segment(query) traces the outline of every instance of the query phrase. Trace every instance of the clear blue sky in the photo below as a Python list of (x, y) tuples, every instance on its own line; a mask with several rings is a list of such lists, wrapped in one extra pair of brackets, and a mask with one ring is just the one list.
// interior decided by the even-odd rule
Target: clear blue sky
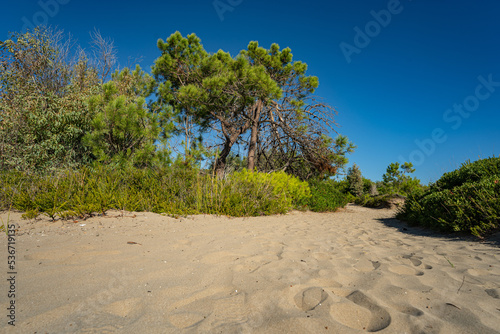
[(388, 164), (397, 161), (412, 161), (416, 168), (415, 175), (425, 183), (436, 180), (445, 172), (453, 170), (466, 160), (500, 155), (500, 12), (500, 2), (492, 0), (477, 1), (449, 0), (298, 1), (226, 0), (141, 1), (49, 0), (34, 1), (18, 0), (4, 3), (0, 16), (1, 40), (5, 39), (10, 31), (21, 31), (28, 23), (46, 23), (72, 33), (82, 46), (88, 47), (89, 33), (95, 28), (115, 41), (121, 66), (130, 65), (129, 61), (142, 56), (141, 66), (147, 71), (159, 55), (156, 45), (158, 38), (166, 39), (170, 34), (178, 30), (184, 35), (194, 32), (200, 37), (207, 51), (212, 52), (222, 49), (235, 55), (255, 39), (265, 48), (276, 42), (282, 47), (290, 47), (295, 59), (309, 64), (308, 74), (319, 76), (320, 86), (316, 93), (338, 110), (338, 132), (348, 136), (358, 147), (349, 162), (359, 164), (363, 176), (379, 181)]

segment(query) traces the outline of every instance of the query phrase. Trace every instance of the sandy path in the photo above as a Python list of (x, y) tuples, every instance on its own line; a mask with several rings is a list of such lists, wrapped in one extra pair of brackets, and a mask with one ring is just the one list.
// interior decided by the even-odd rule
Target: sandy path
[(500, 247), (498, 241), (479, 243), (464, 239), (452, 239), (407, 226), (393, 219), (394, 212), (386, 209), (378, 210), (349, 206), (345, 211), (326, 214), (296, 212), (282, 216), (231, 219), (223, 217), (203, 216), (176, 219), (150, 213), (135, 213), (136, 217), (112, 218), (97, 217), (76, 223), (43, 220), (31, 223), (20, 219), (20, 214), (11, 214), (11, 221), (19, 225), (16, 241), (16, 327), (7, 325), (7, 238), (0, 236), (0, 288), (2, 316), (0, 331), (22, 333), (280, 333), (361, 333), (365, 332), (396, 333), (500, 333)]

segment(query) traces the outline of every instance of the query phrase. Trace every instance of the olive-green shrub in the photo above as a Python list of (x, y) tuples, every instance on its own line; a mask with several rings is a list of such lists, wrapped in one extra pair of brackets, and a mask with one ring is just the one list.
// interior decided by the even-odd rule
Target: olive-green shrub
[(320, 212), (331, 212), (335, 211), (339, 208), (343, 207), (354, 199), (354, 195), (344, 193), (341, 191), (345, 188), (345, 184), (341, 182), (337, 182), (333, 180), (314, 180), (309, 182), (311, 192), (311, 196), (308, 202), (308, 206), (311, 211)]
[(429, 227), (446, 232), (467, 232), (480, 237), (492, 230), (499, 227), (500, 217), (500, 159), (495, 157), (476, 161), (475, 163), (466, 162), (459, 169), (443, 175), (440, 179), (430, 186), (429, 190), (422, 194), (410, 196), (398, 214), (398, 218), (412, 223)]
[(85, 218), (94, 214), (104, 214), (111, 209), (134, 211), (148, 211), (178, 215), (183, 215), (203, 213), (236, 216), (251, 216), (284, 213), (294, 208), (303, 208), (307, 203), (310, 193), (309, 185), (305, 182), (281, 172), (271, 173), (252, 173), (244, 170), (230, 174), (224, 179), (219, 179), (210, 175), (203, 175), (196, 169), (178, 167), (141, 169), (130, 167), (123, 169), (100, 165), (96, 165), (73, 171), (69, 170), (42, 174), (31, 174), (13, 171), (0, 171), (0, 189), (1, 209), (11, 208), (26, 212), (26, 218), (35, 218), (38, 213), (48, 215), (51, 219), (77, 217)]

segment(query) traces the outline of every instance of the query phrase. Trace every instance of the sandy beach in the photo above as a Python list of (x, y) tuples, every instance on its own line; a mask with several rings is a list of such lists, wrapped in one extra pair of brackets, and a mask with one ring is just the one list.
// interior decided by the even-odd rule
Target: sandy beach
[[(7, 238), (0, 236), (0, 261), (1, 265), (0, 304), (3, 313), (0, 331), (6, 333), (333, 333), (500, 333), (500, 244), (498, 236), (482, 242), (463, 237), (450, 237), (407, 225), (394, 219), (394, 210), (365, 208), (349, 205), (346, 209), (333, 213), (294, 212), (280, 216), (245, 218), (206, 216), (176, 218), (150, 213), (109, 212), (107, 216), (78, 221), (22, 220), (20, 213), (11, 213), (9, 221), (17, 226), (15, 241), (15, 327), (8, 325), (9, 289), (7, 261)], [(5, 211), (1, 216), (5, 222), (8, 216)]]

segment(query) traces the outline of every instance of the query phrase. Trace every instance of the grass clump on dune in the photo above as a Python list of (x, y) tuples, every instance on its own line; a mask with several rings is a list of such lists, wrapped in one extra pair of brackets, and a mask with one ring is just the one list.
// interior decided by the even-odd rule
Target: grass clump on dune
[(429, 190), (420, 195), (409, 197), (397, 216), (397, 218), (411, 223), (425, 226), (445, 232), (466, 232), (481, 237), (499, 227), (500, 219), (500, 158), (493, 157), (471, 163), (467, 161), (457, 170), (444, 174), (440, 179), (430, 186)]

